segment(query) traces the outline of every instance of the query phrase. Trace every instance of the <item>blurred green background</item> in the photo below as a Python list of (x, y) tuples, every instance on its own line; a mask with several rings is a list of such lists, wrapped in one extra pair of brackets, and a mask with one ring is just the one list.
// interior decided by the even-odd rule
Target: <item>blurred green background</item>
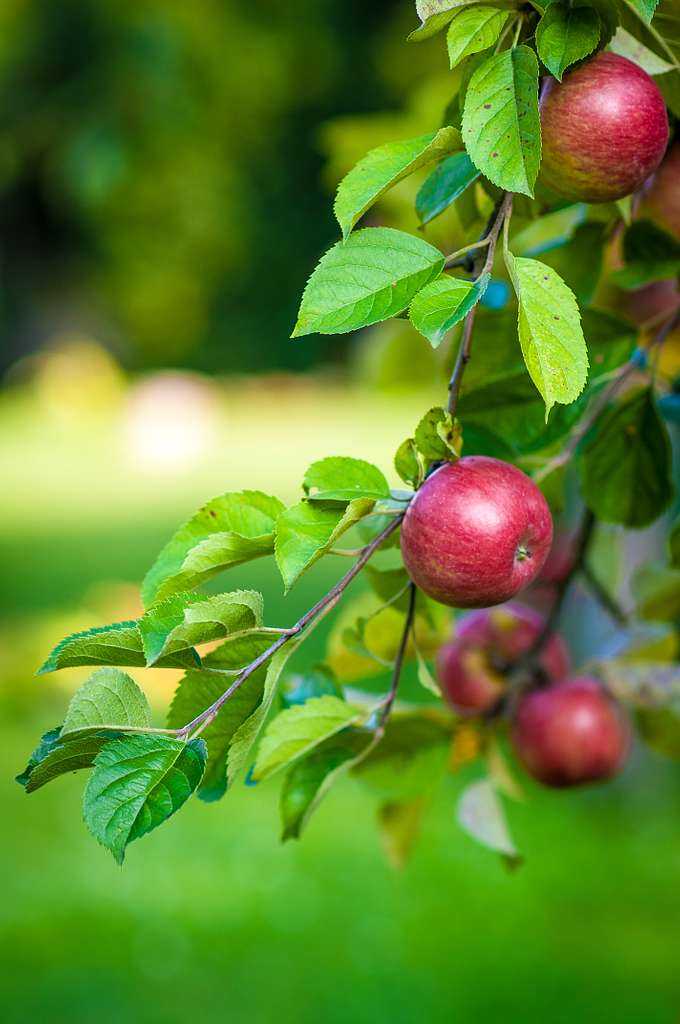
[[(63, 779), (28, 799), (12, 780), (41, 732), (55, 724), (84, 673), (74, 669), (37, 680), (31, 676), (53, 643), (73, 629), (133, 616), (138, 608), (137, 583), (169, 533), (204, 500), (225, 490), (255, 486), (293, 500), (306, 465), (326, 453), (360, 455), (389, 468), (394, 447), (441, 392), (441, 362), (403, 326), (382, 327), (356, 338), (287, 340), (302, 285), (317, 256), (336, 238), (328, 186), (370, 145), (436, 125), (449, 89), (440, 46), (407, 47), (402, 39), (415, 20), (407, 0), (196, 1), (191, 4), (5, 0), (0, 10), (0, 316), (4, 377), (0, 400), (0, 556), (5, 584), (0, 593), (0, 803), (3, 813), (0, 984), (3, 1022), (167, 1023), (194, 1016), (207, 1022), (515, 1022), (677, 1023), (680, 1018), (677, 940), (680, 917), (680, 789), (676, 771), (659, 757), (639, 751), (619, 783), (573, 795), (531, 791), (528, 803), (510, 808), (512, 825), (527, 862), (513, 874), (457, 830), (453, 814), (459, 781), (451, 779), (428, 812), (419, 845), (404, 872), (395, 874), (382, 855), (369, 797), (348, 780), (329, 796), (300, 844), (279, 845), (276, 784), (233, 792), (219, 805), (192, 803), (163, 829), (133, 846), (121, 871), (80, 822), (81, 777)], [(285, 600), (272, 565), (264, 561), (231, 576), (230, 584), (262, 587), (271, 622), (291, 623), (341, 570), (334, 564), (317, 566)], [(157, 670), (143, 677), (159, 719), (172, 691), (174, 674)], [(409, 223), (400, 186), (388, 211)], [(322, 628), (304, 649), (305, 657), (323, 654)]]

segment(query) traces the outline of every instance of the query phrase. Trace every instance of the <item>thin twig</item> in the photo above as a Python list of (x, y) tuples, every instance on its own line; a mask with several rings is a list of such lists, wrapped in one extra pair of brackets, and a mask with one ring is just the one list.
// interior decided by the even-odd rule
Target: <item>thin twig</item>
[(627, 626), (629, 623), (629, 616), (621, 606), (602, 584), (586, 561), (584, 561), (581, 570), (582, 577), (588, 588), (614, 621), (621, 626)]
[[(513, 197), (511, 193), (506, 193), (494, 210), (486, 232), (486, 252), (483, 260), (481, 255), (475, 260), (474, 271), (476, 279), (491, 272), (499, 236), (504, 224), (511, 214)], [(449, 393), (448, 410), (453, 417), (457, 406), (463, 374), (471, 356), (472, 342), (477, 306), (476, 304), (466, 316), (461, 340), (456, 360), (449, 384)]]
[(409, 637), (413, 624), (415, 615), (416, 593), (416, 585), (410, 582), (409, 589), (409, 604), (399, 646), (395, 660), (390, 688), (382, 705), (379, 717), (378, 731), (382, 732), (392, 709), (395, 700), (402, 671)]
[(177, 737), (186, 738), (195, 730), (205, 728), (217, 715), (222, 707), (247, 680), (290, 640), (300, 634), (313, 620), (333, 607), (348, 586), (354, 579), (389, 535), (398, 527), (404, 515), (396, 517), (364, 548), (354, 564), (332, 588), (289, 629), (283, 633), (263, 652), (243, 669), (228, 689), (211, 705), (184, 726), (174, 732)]

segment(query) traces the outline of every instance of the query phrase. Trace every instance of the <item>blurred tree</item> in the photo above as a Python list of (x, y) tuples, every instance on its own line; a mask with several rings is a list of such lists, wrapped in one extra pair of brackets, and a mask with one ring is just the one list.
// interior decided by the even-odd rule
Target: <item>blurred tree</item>
[(429, 48), (420, 48), (407, 75), (393, 76), (393, 38), (402, 36), (407, 10), (384, 0), (366, 6), (361, 0), (295, 0), (253, 0), (247, 6), (215, 0), (169, 5), (158, 0), (139, 0), (134, 5), (80, 0), (6, 0), (0, 11), (0, 116), (5, 127), (0, 145), (1, 367), (41, 345), (58, 328), (87, 329), (114, 348), (130, 368), (177, 362), (219, 371), (304, 366), (345, 352), (346, 344), (333, 340), (305, 347), (288, 343), (296, 296), (308, 268), (337, 233), (322, 185), (317, 124), (348, 110), (370, 112), (398, 103), (428, 57)]

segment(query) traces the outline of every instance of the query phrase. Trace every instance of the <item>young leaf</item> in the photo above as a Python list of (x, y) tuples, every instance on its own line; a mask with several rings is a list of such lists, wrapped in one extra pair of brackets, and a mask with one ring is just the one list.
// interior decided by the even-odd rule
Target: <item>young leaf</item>
[(416, 428), (415, 441), (418, 449), (425, 458), (430, 461), (436, 461), (442, 459), (449, 460), (457, 458), (461, 455), (462, 439), (460, 427), (448, 412), (441, 408), (436, 407), (429, 410), (423, 417)]
[[(214, 703), (236, 678), (221, 674), (211, 674), (211, 669), (236, 672), (246, 666), (271, 646), (272, 634), (255, 632), (232, 637), (204, 659), (202, 672), (188, 672), (180, 682), (169, 710), (167, 724), (169, 728), (181, 728)], [(201, 733), (208, 747), (208, 760), (198, 791), (199, 798), (207, 802), (218, 800), (224, 795), (227, 787), (226, 769), (229, 746), (238, 729), (254, 712), (262, 699), (267, 667), (261, 667), (243, 683), (223, 706), (217, 716)]]
[(435, 349), (443, 341), (448, 331), (463, 319), (482, 297), (490, 280), (490, 275), (486, 274), (473, 282), (443, 274), (424, 288), (414, 298), (409, 309), (409, 317), (413, 325), (430, 343)]
[(211, 501), (182, 526), (164, 548), (144, 580), (141, 593), (146, 606), (179, 591), (191, 590), (221, 571), (273, 552), (275, 521), (285, 507), (278, 499), (258, 491), (244, 491), (226, 494)]
[(414, 295), (443, 270), (444, 258), (440, 251), (421, 239), (403, 232), (388, 228), (367, 228), (354, 233), (344, 242), (338, 243), (322, 257), (305, 288), (293, 338), (315, 333), (328, 334), (344, 333), (388, 319), (406, 309)]
[(421, 20), (421, 25), (408, 36), (409, 41), (422, 41), (433, 36), (447, 25), (453, 17), (456, 9), (470, 2), (470, 0), (416, 0), (416, 11)]
[[(86, 665), (110, 665), (132, 667), (144, 667), (146, 663), (141, 635), (137, 621), (132, 620), (78, 632), (67, 637), (58, 643), (39, 670), (39, 675), (63, 668)], [(195, 666), (197, 661), (195, 652), (187, 650), (163, 658), (158, 667), (186, 668)]]
[(243, 722), (234, 735), (229, 748), (227, 760), (227, 775), (228, 785), (232, 785), (234, 781), (245, 766), (251, 750), (257, 738), (271, 708), (281, 674), (287, 662), (302, 641), (290, 641), (272, 657), (267, 666), (261, 700), (247, 719)]
[(422, 224), (427, 224), (443, 212), (472, 184), (478, 179), (480, 173), (474, 165), (466, 152), (458, 152), (441, 161), (421, 186), (416, 197), (416, 212)]
[(425, 464), (413, 438), (409, 438), (402, 443), (395, 454), (394, 465), (399, 476), (404, 482), (416, 488), (423, 482), (425, 475)]
[(93, 673), (90, 677), (74, 694), (69, 705), (61, 732), (61, 740), (72, 731), (104, 726), (108, 727), (117, 726), (147, 728), (151, 723), (151, 712), (146, 696), (133, 679), (125, 673), (113, 668), (103, 668)]
[(619, 405), (602, 414), (585, 440), (579, 459), (583, 500), (599, 519), (633, 528), (641, 528), (656, 520), (669, 504), (673, 496), (670, 444), (666, 428), (659, 415), (651, 389), (643, 389)]
[(349, 502), (342, 510), (306, 500), (288, 509), (278, 520), (275, 551), (276, 561), (287, 591), (291, 588), (301, 574), (309, 568), (331, 548), (338, 538), (372, 510), (375, 503), (373, 499), (358, 498)]
[(58, 743), (35, 764), (16, 780), (25, 786), (26, 793), (32, 793), (61, 775), (92, 767), (97, 756), (105, 744), (118, 735), (114, 733), (92, 733), (76, 737), (65, 737), (65, 741)]
[(586, 6), (574, 6), (570, 3), (551, 3), (546, 10), (536, 30), (536, 42), (539, 57), (554, 77), (561, 81), (565, 70), (570, 66), (591, 54), (599, 42), (601, 30), (600, 20), (596, 10)]
[(500, 53), (486, 60), (475, 72), (469, 84), (465, 100), (462, 125), (464, 142), (472, 161), (486, 177), (500, 188), (533, 197), (533, 188), (539, 169), (541, 154), (541, 141), (538, 105), (538, 62), (532, 50), (523, 45)]
[(345, 457), (329, 457), (315, 463), (307, 470), (303, 482), (303, 489), (309, 500), (346, 503), (355, 498), (367, 498), (378, 500), (390, 497), (389, 485), (381, 471), (370, 463), (360, 459)]
[(527, 368), (546, 405), (546, 417), (555, 403), (569, 404), (579, 397), (586, 384), (588, 368), (588, 356), (577, 303), (573, 294), (553, 269), (536, 260), (516, 257), (507, 251), (506, 262), (519, 302), (518, 326), (520, 343)]
[(95, 759), (94, 769), (86, 787), (84, 798), (84, 817), (88, 827), (97, 840), (111, 851), (117, 863), (122, 865), (127, 845), (160, 825), (179, 809), (199, 785), (206, 764), (207, 750), (202, 738), (186, 743), (169, 737), (145, 735), (132, 735), (107, 742)]
[(356, 223), (371, 206), (389, 189), (420, 168), (463, 147), (460, 133), (453, 127), (444, 127), (438, 131), (412, 139), (388, 143), (370, 151), (346, 176), (339, 185), (334, 206), (335, 215), (346, 239)]
[(224, 637), (231, 633), (249, 630), (261, 626), (263, 619), (263, 596), (255, 591), (235, 591), (206, 598), (192, 593), (175, 594), (152, 605), (139, 622), (147, 666), (157, 664), (161, 658), (175, 652)]
[(481, 5), (465, 8), (454, 16), (447, 33), (447, 44), (451, 69), (467, 56), (485, 50), (495, 44), (508, 17), (508, 12), (499, 10), (493, 7)]
[(401, 870), (405, 865), (416, 841), (420, 828), (425, 802), (421, 797), (415, 799), (382, 803), (378, 812), (378, 819), (383, 846), (390, 864), (397, 870)]
[(303, 704), (284, 710), (271, 721), (260, 743), (253, 774), (255, 780), (260, 781), (304, 755), (347, 726), (359, 723), (371, 713), (365, 708), (356, 707), (335, 696), (313, 697)]
[(282, 822), (282, 841), (300, 837), (312, 814), (335, 781), (352, 767), (363, 756), (374, 740), (373, 734), (367, 731), (349, 728), (321, 744), (307, 756), (295, 762), (287, 772), (280, 794), (280, 810)]
[(490, 779), (483, 779), (468, 786), (461, 796), (457, 807), (457, 816), (460, 826), (471, 836), (484, 846), (514, 860), (519, 856), (510, 834), (501, 802), (497, 794), (496, 787)]

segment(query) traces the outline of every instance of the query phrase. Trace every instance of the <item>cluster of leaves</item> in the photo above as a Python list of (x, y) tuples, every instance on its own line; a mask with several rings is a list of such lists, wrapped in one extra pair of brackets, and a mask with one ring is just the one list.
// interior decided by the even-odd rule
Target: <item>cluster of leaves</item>
[[(167, 819), (195, 792), (206, 801), (218, 800), (243, 775), (256, 784), (281, 771), (282, 838), (298, 837), (325, 793), (338, 778), (351, 772), (376, 795), (388, 853), (398, 863), (410, 847), (428, 797), (446, 773), (483, 758), (487, 771), (461, 795), (458, 817), (465, 830), (513, 861), (517, 855), (502, 814), (500, 795), (520, 795), (499, 741), (503, 724), (463, 722), (441, 704), (429, 661), (452, 628), (449, 612), (418, 592), (411, 625), (411, 586), (398, 553), (398, 526), (412, 496), (435, 466), (469, 453), (505, 458), (535, 476), (558, 514), (569, 486), (599, 521), (636, 529), (654, 522), (668, 509), (674, 494), (668, 420), (678, 420), (674, 393), (659, 397), (659, 379), (650, 378), (637, 330), (600, 297), (679, 275), (680, 244), (654, 224), (632, 219), (630, 203), (586, 207), (549, 200), (537, 184), (542, 150), (538, 98), (540, 74), (561, 75), (606, 45), (638, 62), (657, 77), (672, 112), (679, 114), (680, 22), (669, 0), (584, 0), (525, 4), (508, 0), (417, 0), (422, 24), (411, 36), (414, 43), (445, 30), (454, 92), (442, 127), (426, 135), (383, 145), (369, 152), (340, 183), (334, 206), (342, 237), (320, 260), (305, 289), (293, 335), (337, 334), (402, 316), (437, 349), (475, 330), (475, 355), (463, 379), (460, 361), (450, 403), (430, 409), (396, 451), (395, 470), (408, 489), (392, 489), (381, 469), (359, 459), (332, 457), (313, 464), (303, 478), (301, 500), (290, 507), (262, 492), (228, 493), (210, 502), (181, 527), (161, 552), (142, 584), (142, 617), (66, 637), (49, 655), (42, 672), (84, 665), (101, 666), (73, 697), (63, 724), (44, 736), (19, 779), (29, 792), (75, 769), (92, 769), (85, 791), (85, 819), (93, 834), (122, 862), (127, 845)], [(635, 706), (642, 733), (663, 752), (680, 751), (675, 626), (680, 618), (680, 526), (671, 535), (669, 565), (647, 567), (638, 574), (634, 620), (653, 620), (662, 640), (629, 634), (623, 654), (599, 666), (619, 695)], [(215, 576), (259, 557), (274, 557), (286, 592), (320, 557), (353, 553), (353, 568), (297, 624), (285, 629), (265, 626), (262, 595), (251, 591), (195, 592)], [(330, 634), (325, 663), (294, 675), (286, 674), (287, 661), (361, 570), (371, 592), (346, 603)], [(119, 669), (152, 666), (184, 670), (164, 728), (152, 727), (148, 703), (135, 681)], [(419, 234), (361, 222), (394, 186), (412, 177)], [(377, 696), (364, 682), (392, 670), (395, 687), (403, 661), (412, 661), (422, 689), (420, 701), (408, 704)], [(448, 255), (424, 238), (431, 222), (453, 213), (461, 232)], [(623, 230), (622, 267), (611, 272), (605, 254)], [(340, 538), (348, 532), (362, 544), (355, 552), (337, 549)]]

